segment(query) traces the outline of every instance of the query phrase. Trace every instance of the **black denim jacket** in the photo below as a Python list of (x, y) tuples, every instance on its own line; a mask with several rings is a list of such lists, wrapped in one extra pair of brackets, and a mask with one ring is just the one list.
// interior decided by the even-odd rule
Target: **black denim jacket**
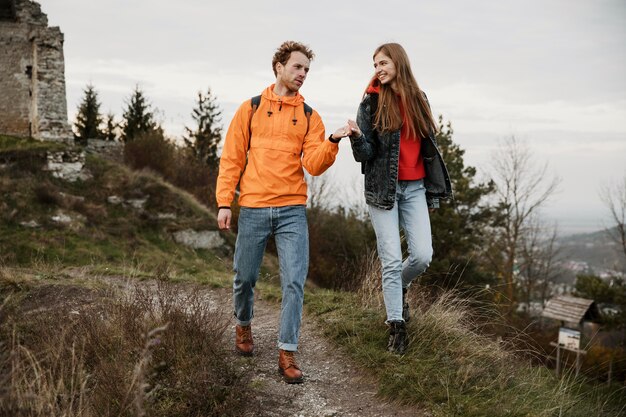
[[(381, 209), (392, 209), (395, 204), (400, 145), (400, 130), (381, 133), (374, 129), (372, 123), (372, 101), (378, 98), (372, 99), (373, 94), (368, 94), (364, 98), (359, 107), (357, 115), (357, 123), (362, 133), (361, 137), (351, 137), (351, 144), (355, 160), (362, 163), (361, 171), (365, 176), (365, 193), (366, 203)], [(426, 175), (424, 179), (427, 200), (429, 208), (439, 207), (439, 198), (452, 198), (452, 190), (448, 172), (436, 143), (434, 132), (430, 132), (429, 137), (422, 140), (421, 149)]]

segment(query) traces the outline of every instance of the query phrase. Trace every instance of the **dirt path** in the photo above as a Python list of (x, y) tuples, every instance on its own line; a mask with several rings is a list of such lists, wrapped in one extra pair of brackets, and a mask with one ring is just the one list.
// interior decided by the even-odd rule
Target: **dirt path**
[[(255, 355), (250, 358), (242, 358), (234, 352), (234, 335), (235, 321), (231, 317), (229, 344), (228, 348), (232, 353), (232, 359), (241, 363), (244, 370), (252, 375), (252, 384), (257, 393), (257, 400), (261, 406), (242, 417), (405, 417), (414, 416), (425, 417), (431, 415), (419, 409), (391, 404), (376, 397), (377, 388), (375, 383), (357, 366), (326, 339), (312, 317), (304, 316), (297, 359), (305, 378), (304, 383), (294, 385), (286, 384), (278, 372), (277, 362), (278, 358), (277, 341), (279, 305), (267, 302), (257, 296), (255, 302), (255, 317), (252, 325), (255, 344)], [(157, 285), (152, 280), (140, 281), (120, 277), (102, 276), (87, 276), (76, 270), (69, 274), (84, 280), (105, 281), (113, 287), (124, 292), (131, 290), (136, 286), (156, 291)], [(228, 289), (211, 289), (195, 286), (207, 303), (220, 312), (232, 312), (232, 291)], [(180, 283), (175, 285), (182, 290), (191, 290), (191, 284)]]
[[(254, 412), (249, 416), (266, 416), (327, 417), (336, 416), (389, 417), (428, 416), (419, 410), (388, 403), (376, 397), (377, 385), (365, 376), (363, 372), (321, 335), (319, 327), (311, 317), (304, 316), (297, 358), (305, 377), (304, 384), (292, 385), (284, 383), (277, 370), (277, 338), (279, 315), (278, 305), (265, 302), (257, 297), (255, 301), (255, 318), (252, 325), (255, 344), (255, 356), (245, 360), (245, 365), (253, 375), (253, 384), (258, 390), (258, 399), (262, 406), (258, 412)], [(232, 299), (230, 290), (214, 290), (212, 299), (223, 308), (232, 310)], [(231, 326), (232, 330), (231, 343), (234, 347), (234, 328), (235, 324), (233, 319)]]

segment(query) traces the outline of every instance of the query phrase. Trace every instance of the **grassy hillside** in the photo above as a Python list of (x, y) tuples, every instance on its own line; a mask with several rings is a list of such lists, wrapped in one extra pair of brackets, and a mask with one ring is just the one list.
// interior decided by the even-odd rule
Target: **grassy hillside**
[[(231, 273), (228, 258), (232, 257), (232, 237), (223, 236), (228, 242), (216, 250), (193, 250), (176, 243), (171, 234), (181, 230), (216, 230), (216, 217), (186, 193), (167, 184), (149, 172), (134, 172), (121, 165), (92, 156), (87, 156), (85, 168), (87, 179), (70, 182), (56, 178), (42, 168), (46, 162), (46, 152), (68, 149), (66, 145), (0, 136), (0, 292), (0, 416), (141, 416), (238, 416), (257, 406), (247, 377), (234, 361), (222, 361), (223, 357), (230, 354), (225, 331), (231, 323), (225, 314), (211, 310), (199, 288), (181, 283), (186, 282), (216, 286), (229, 285)], [(149, 291), (132, 283), (145, 278), (157, 278), (157, 288)]]
[(134, 172), (121, 165), (92, 156), (87, 156), (85, 170), (90, 177), (83, 181), (70, 182), (56, 178), (41, 169), (44, 162), (42, 154), (50, 147), (57, 149), (63, 145), (0, 137), (0, 158), (8, 161), (0, 174), (0, 193), (4, 196), (0, 205), (0, 263), (25, 266), (37, 263), (57, 263), (62, 265), (87, 266), (114, 270), (122, 265), (140, 265), (149, 270), (165, 264), (183, 278), (187, 275), (201, 281), (229, 276), (228, 268), (222, 259), (230, 256), (230, 244), (221, 250), (213, 251), (188, 249), (174, 242), (172, 236), (174, 232), (191, 228), (197, 230), (217, 230), (215, 216), (186, 193), (169, 185), (156, 176), (146, 172)]
[(581, 416), (617, 416), (626, 413), (625, 389), (617, 387), (609, 388), (588, 385), (581, 379), (575, 380), (571, 374), (559, 379), (548, 369), (531, 365), (528, 360), (521, 359), (509, 346), (481, 335), (475, 313), (464, 301), (448, 294), (431, 303), (422, 299), (412, 300), (420, 307), (408, 325), (410, 345), (406, 355), (401, 358), (385, 352), (386, 330), (381, 299), (372, 300), (369, 295), (317, 291), (308, 293), (307, 309), (320, 320), (327, 336), (352, 355), (357, 362), (374, 374), (379, 382), (379, 394), (405, 404), (416, 404), (429, 410), (436, 416)]
[[(0, 310), (0, 403), (0, 415), (135, 416), (242, 415), (258, 406), (253, 400), (253, 389), (234, 362), (214, 359), (232, 356), (225, 343), (226, 317), (213, 315), (196, 292), (181, 292), (186, 282), (229, 286), (232, 236), (223, 235), (230, 243), (217, 250), (190, 250), (174, 242), (171, 233), (186, 229), (216, 229), (215, 216), (188, 195), (149, 173), (137, 172), (93, 156), (87, 157), (86, 168), (90, 178), (72, 183), (55, 178), (41, 169), (45, 149), (64, 146), (0, 137)], [(624, 413), (624, 390), (597, 388), (572, 378), (558, 379), (549, 371), (519, 359), (508, 347), (479, 334), (473, 312), (461, 301), (447, 295), (434, 303), (421, 298), (415, 290), (413, 304), (420, 306), (409, 326), (412, 337), (409, 352), (401, 358), (384, 351), (386, 332), (377, 282), (367, 273), (366, 287), (358, 294), (308, 288), (305, 297), (306, 312), (321, 323), (325, 333), (378, 381), (380, 396), (427, 409), (435, 416), (616, 416)], [(122, 299), (113, 297), (95, 283), (74, 278), (76, 268), (96, 277), (107, 275), (126, 279), (153, 277), (164, 284), (157, 289), (156, 300), (140, 291)], [(280, 301), (280, 288), (273, 279), (258, 284), (266, 299)], [(276, 276), (275, 265), (267, 265), (267, 270)], [(142, 208), (135, 207), (136, 202), (146, 200)]]

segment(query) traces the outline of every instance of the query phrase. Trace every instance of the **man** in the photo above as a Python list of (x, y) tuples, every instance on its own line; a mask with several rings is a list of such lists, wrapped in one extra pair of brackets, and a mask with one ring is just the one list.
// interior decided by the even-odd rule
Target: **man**
[(319, 114), (304, 104), (304, 99), (298, 92), (306, 79), (314, 54), (308, 47), (300, 43), (289, 41), (283, 43), (277, 50), (271, 63), (277, 81), (263, 91), (260, 101), (248, 100), (240, 106), (229, 127), (221, 157), (216, 192), (218, 207), (218, 225), (220, 229), (229, 229), (232, 217), (231, 208), (237, 184), (240, 188), (239, 203), (241, 207), (238, 223), (238, 234), (235, 248), (233, 297), (236, 321), (236, 351), (244, 356), (252, 355), (254, 348), (251, 326), (253, 315), (253, 294), (267, 240), (274, 234), (279, 259), (282, 294), (281, 316), (278, 342), (279, 354), (279, 370), (287, 383), (302, 383), (303, 376), (294, 356), (298, 346), (305, 280), (308, 270), (308, 227), (306, 217), (307, 188), (303, 168), (313, 175), (320, 175), (334, 163), (340, 138), (348, 134), (349, 127), (341, 128), (325, 140), (325, 129)]

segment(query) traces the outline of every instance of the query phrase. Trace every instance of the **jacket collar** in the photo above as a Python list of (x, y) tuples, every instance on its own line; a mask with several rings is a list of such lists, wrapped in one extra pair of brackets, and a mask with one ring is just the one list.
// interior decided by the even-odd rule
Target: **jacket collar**
[(368, 94), (373, 94), (371, 93), (379, 94), (380, 92), (380, 81), (376, 78), (374, 77), (371, 81), (369, 86), (367, 87), (366, 92)]
[(303, 96), (298, 92), (293, 96), (280, 96), (274, 93), (274, 88), (275, 84), (272, 84), (263, 91), (262, 96), (265, 99), (274, 102), (279, 102), (285, 105), (290, 105), (296, 107), (302, 104), (305, 100)]

